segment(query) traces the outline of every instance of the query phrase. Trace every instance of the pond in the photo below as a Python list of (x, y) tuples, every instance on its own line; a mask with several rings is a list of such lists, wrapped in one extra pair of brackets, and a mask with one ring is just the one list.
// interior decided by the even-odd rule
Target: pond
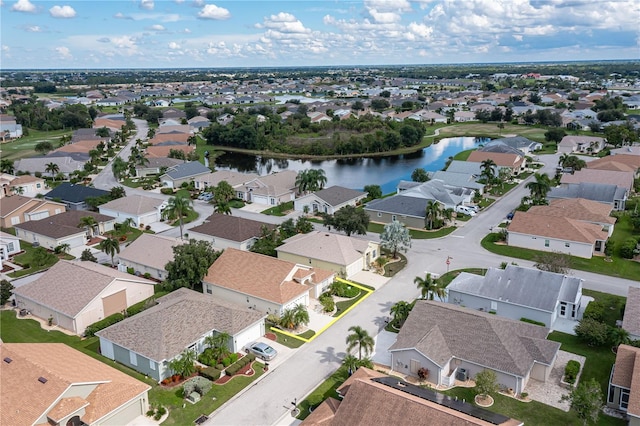
[(264, 175), (283, 170), (292, 170), (299, 171), (312, 168), (323, 169), (327, 178), (327, 186), (338, 185), (350, 188), (362, 190), (366, 185), (375, 184), (380, 185), (384, 194), (395, 192), (396, 185), (401, 180), (410, 180), (411, 173), (417, 168), (423, 168), (428, 171), (435, 171), (442, 170), (448, 158), (453, 156), (461, 151), (475, 148), (488, 139), (469, 137), (443, 138), (437, 143), (412, 154), (397, 155), (381, 157), (339, 159), (318, 161), (306, 160), (279, 159), (260, 156), (232, 153), (226, 153), (216, 158), (216, 169), (221, 170), (235, 170), (241, 172), (252, 172)]

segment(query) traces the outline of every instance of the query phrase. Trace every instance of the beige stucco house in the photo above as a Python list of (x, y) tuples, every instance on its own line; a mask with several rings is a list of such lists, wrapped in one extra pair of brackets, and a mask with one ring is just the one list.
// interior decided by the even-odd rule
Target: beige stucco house
[(124, 248), (118, 255), (118, 269), (122, 272), (127, 272), (130, 267), (135, 275), (142, 276), (146, 274), (155, 279), (163, 281), (167, 276), (167, 271), (164, 269), (167, 263), (174, 260), (174, 255), (173, 248), (178, 245), (184, 244), (186, 242), (178, 238), (172, 238), (154, 234), (143, 233), (139, 237)]
[(16, 225), (30, 221), (46, 218), (66, 211), (66, 206), (61, 203), (19, 195), (13, 195), (11, 196), (3, 197), (0, 203), (0, 226), (4, 228), (10, 228)]

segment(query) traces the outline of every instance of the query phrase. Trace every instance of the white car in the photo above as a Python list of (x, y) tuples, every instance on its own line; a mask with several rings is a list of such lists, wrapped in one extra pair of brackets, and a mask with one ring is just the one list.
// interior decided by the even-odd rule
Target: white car
[(470, 216), (474, 216), (476, 215), (476, 211), (471, 207), (467, 206), (459, 205), (455, 208), (455, 212), (465, 214)]
[(268, 345), (264, 343), (260, 342), (256, 342), (251, 344), (246, 348), (247, 352), (250, 352), (254, 354), (258, 357), (266, 361), (271, 360), (276, 357), (277, 353), (275, 349)]

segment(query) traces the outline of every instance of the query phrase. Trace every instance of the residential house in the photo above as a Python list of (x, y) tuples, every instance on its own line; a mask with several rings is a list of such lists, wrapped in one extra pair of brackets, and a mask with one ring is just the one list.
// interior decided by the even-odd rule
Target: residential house
[(531, 206), (527, 213), (549, 216), (564, 217), (587, 223), (595, 224), (599, 226), (611, 236), (613, 232), (616, 218), (611, 216), (611, 206), (609, 205), (590, 200), (579, 198), (569, 198), (567, 199), (554, 199), (550, 201), (548, 205)]
[(527, 138), (520, 136), (513, 136), (493, 140), (486, 144), (485, 147), (493, 145), (505, 145), (518, 150), (527, 155), (535, 151), (542, 149), (543, 145), (542, 143), (533, 141)]
[(2, 191), (0, 191), (0, 198), (13, 194), (34, 197), (49, 190), (44, 179), (29, 175), (24, 175), (16, 176), (3, 173), (1, 178), (2, 186)]
[(419, 426), (424, 425), (427, 418), (429, 424), (457, 426), (489, 426), (493, 425), (510, 426), (521, 426), (523, 423), (478, 407), (472, 404), (405, 381), (395, 376), (391, 376), (361, 366), (336, 390), (341, 399), (330, 397), (317, 407), (302, 421), (301, 426), (375, 425), (386, 426), (396, 426), (400, 420), (403, 425)]
[(160, 180), (163, 185), (170, 188), (178, 189), (184, 182), (189, 183), (196, 180), (200, 177), (210, 173), (210, 169), (197, 161), (192, 161), (173, 166), (167, 169), (166, 173), (160, 176)]
[(126, 374), (63, 343), (1, 343), (0, 348), (0, 387), (4, 390), (0, 395), (0, 424), (7, 426), (32, 425), (120, 425), (130, 424), (139, 417), (144, 416), (149, 408), (148, 385)]
[(185, 349), (192, 350), (199, 354), (206, 349), (204, 340), (209, 336), (221, 333), (230, 334), (228, 349), (232, 352), (239, 352), (247, 345), (265, 334), (264, 314), (257, 311), (184, 288), (181, 288), (156, 300), (156, 305), (96, 333), (100, 338), (101, 355), (127, 366), (159, 381), (174, 374), (169, 367), (170, 362), (181, 355)]
[(617, 155), (608, 156), (591, 161), (587, 164), (590, 169), (612, 170), (625, 171), (632, 171), (636, 178), (640, 177), (640, 156), (627, 154), (615, 154)]
[(279, 259), (332, 271), (337, 275), (347, 279), (364, 270), (369, 270), (380, 255), (380, 243), (340, 234), (318, 231), (313, 231), (306, 234), (298, 234), (285, 240), (283, 244), (275, 249)]
[[(23, 240), (46, 248), (52, 250), (56, 247), (63, 244), (68, 244), (70, 249), (85, 245), (86, 241), (95, 235), (100, 235), (114, 229), (115, 221), (113, 217), (87, 211), (70, 210), (59, 214), (15, 225), (16, 236)], [(91, 229), (86, 229), (81, 225), (82, 217), (90, 216), (94, 218), (95, 224)]]
[(238, 198), (246, 202), (250, 202), (260, 204), (267, 206), (273, 206), (295, 200), (297, 189), (296, 182), (297, 172), (292, 170), (284, 170), (282, 171), (258, 177), (248, 182), (241, 187), (236, 188)]
[(640, 288), (629, 286), (628, 292), (622, 324), (622, 328), (628, 332), (630, 340), (640, 340)]
[(58, 201), (65, 204), (68, 210), (87, 210), (89, 207), (86, 202), (88, 198), (102, 197), (109, 195), (109, 191), (103, 190), (88, 186), (78, 184), (74, 184), (67, 182), (63, 182), (44, 195), (45, 200), (49, 200)]
[(566, 135), (558, 144), (558, 152), (561, 153), (596, 153), (602, 150), (605, 145), (605, 139), (601, 137), (570, 135)]
[(3, 114), (0, 120), (0, 140), (3, 142), (10, 140), (19, 138), (23, 136), (23, 130), (21, 124), (16, 123), (15, 119), (10, 119), (4, 118), (9, 116)]
[(267, 223), (219, 213), (215, 213), (204, 220), (202, 224), (189, 229), (189, 237), (198, 240), (209, 241), (216, 249), (223, 250), (230, 247), (235, 249), (249, 251), (253, 245), (263, 235), (263, 229), (273, 230), (275, 225)]
[(184, 124), (186, 125), (171, 125), (161, 126), (156, 129), (156, 135), (163, 134), (171, 133), (178, 134), (182, 133), (183, 134), (188, 134), (190, 133), (190, 129), (188, 124)]
[(362, 191), (347, 188), (339, 186), (332, 186), (297, 198), (294, 202), (294, 211), (306, 211), (312, 214), (323, 213), (332, 215), (344, 206), (357, 206), (363, 199), (367, 197), (367, 193)]
[(634, 173), (630, 171), (620, 171), (585, 168), (571, 173), (563, 173), (560, 181), (561, 185), (568, 184), (578, 184), (582, 182), (589, 183), (607, 184), (614, 185), (625, 188), (629, 191), (633, 190), (634, 178)]
[(123, 115), (104, 115), (106, 116), (97, 117), (95, 118), (93, 126), (96, 129), (100, 128), (105, 127), (114, 132), (121, 131), (123, 127), (126, 123)]
[(640, 426), (640, 348), (622, 344), (617, 348), (616, 359), (610, 375), (607, 402), (606, 406), (626, 413), (627, 421), (629, 426)]
[(555, 199), (582, 198), (610, 205), (614, 210), (619, 211), (625, 210), (626, 201), (629, 192), (626, 188), (612, 184), (581, 182), (575, 183), (565, 184), (559, 187), (552, 188), (546, 198), (550, 200)]
[(452, 304), (495, 314), (502, 317), (518, 320), (525, 318), (542, 323), (553, 331), (557, 318), (570, 319), (576, 321), (580, 319), (585, 306), (581, 306), (583, 279), (566, 275), (513, 265), (508, 265), (505, 269), (489, 268), (484, 276), (463, 272), (458, 275), (447, 287), (448, 296), (447, 301)]
[[(446, 170), (447, 172), (469, 174), (479, 178), (482, 174), (482, 170), (481, 163), (472, 162), (456, 160), (452, 160), (449, 164)], [(493, 170), (495, 176), (499, 175), (499, 168), (494, 165)]]
[(20, 242), (19, 238), (11, 234), (1, 231), (0, 232), (0, 271), (3, 267), (3, 261), (9, 260), (12, 257), (21, 252)]
[(456, 379), (464, 381), (468, 378), (473, 378), (484, 369), (495, 371), (498, 383), (501, 387), (512, 389), (517, 395), (526, 390), (527, 383), (531, 378), (544, 382), (548, 380), (561, 343), (545, 340), (550, 330), (543, 327), (445, 303), (418, 299), (390, 349), (392, 371), (417, 377), (419, 369), (426, 368), (429, 372), (429, 381), (440, 386), (452, 386)]
[(619, 155), (631, 155), (640, 156), (640, 145), (635, 144), (637, 145), (625, 146), (624, 146), (620, 148), (611, 149), (610, 152), (612, 156)]
[(508, 168), (513, 176), (517, 176), (526, 166), (526, 160), (524, 156), (513, 153), (489, 152), (476, 150), (471, 152), (467, 160), (470, 162), (481, 163), (486, 160), (493, 160), (496, 165), (500, 168)]
[(190, 133), (180, 133), (170, 132), (168, 133), (158, 133), (152, 138), (148, 140), (148, 143), (154, 146), (181, 145), (186, 145), (190, 136)]
[(218, 170), (205, 175), (201, 176), (196, 179), (195, 184), (196, 188), (202, 190), (207, 190), (216, 186), (223, 181), (227, 182), (236, 192), (236, 198), (244, 198), (244, 192), (242, 188), (247, 183), (259, 178), (259, 175), (255, 173), (242, 173), (230, 170)]
[(484, 193), (484, 184), (478, 182), (479, 177), (472, 174), (450, 172), (448, 171), (438, 171), (429, 173), (430, 180), (440, 181), (447, 186), (463, 188), (472, 191), (481, 195)]
[(269, 314), (282, 315), (286, 309), (292, 308), (299, 304), (308, 307), (311, 298), (316, 298), (330, 286), (334, 280), (335, 274), (329, 271), (278, 259), (265, 255), (239, 250), (227, 247), (209, 269), (203, 280), (203, 292), (212, 296), (217, 299), (225, 300)]
[(154, 295), (155, 282), (129, 274), (92, 262), (60, 260), (36, 280), (14, 289), (14, 294), (17, 306), (21, 309), (27, 309), (33, 316), (46, 320), (50, 318), (53, 324), (82, 336), (88, 326), (115, 313), (120, 313), (127, 308)]
[(507, 229), (507, 245), (549, 252), (557, 252), (590, 259), (594, 254), (604, 254), (605, 245), (609, 236), (608, 231), (599, 225), (569, 218), (528, 212), (516, 211)]
[(474, 112), (468, 111), (455, 111), (454, 114), (454, 121), (457, 122), (464, 122), (477, 121), (476, 116)]
[(157, 175), (161, 174), (165, 170), (171, 167), (175, 166), (184, 162), (183, 160), (179, 159), (164, 157), (152, 158), (147, 158), (144, 164), (139, 164), (134, 167), (136, 171), (135, 176), (139, 178), (148, 176), (153, 175)]
[(430, 200), (425, 198), (407, 197), (400, 195), (395, 195), (387, 198), (373, 200), (365, 205), (364, 210), (368, 215), (371, 222), (382, 223), (390, 223), (393, 221), (397, 221), (410, 228), (421, 229), (425, 229), (425, 223), (426, 207)]
[(130, 195), (113, 200), (99, 206), (99, 212), (105, 215), (114, 217), (117, 223), (122, 223), (129, 219), (131, 219), (135, 227), (143, 227), (150, 224), (161, 221), (162, 212), (167, 204), (166, 200), (138, 195)]
[(166, 279), (168, 274), (165, 268), (167, 263), (174, 260), (174, 247), (186, 243), (178, 238), (172, 238), (155, 234), (142, 233), (139, 237), (122, 249), (118, 255), (118, 270), (125, 272), (131, 271), (137, 276), (143, 276), (162, 281)]
[(195, 151), (196, 147), (193, 145), (179, 145), (162, 145), (150, 146), (146, 147), (144, 152), (145, 158), (150, 160), (154, 158), (164, 158), (168, 157), (171, 153), (171, 151), (178, 151), (183, 152), (185, 156)]
[(65, 212), (67, 207), (61, 203), (45, 200), (18, 195), (11, 196), (2, 198), (0, 205), (0, 226), (4, 228), (9, 228), (19, 224), (33, 220), (37, 220)]
[(70, 153), (66, 153), (66, 155), (60, 156), (53, 156), (37, 157), (23, 158), (17, 161), (14, 166), (16, 171), (27, 172), (33, 175), (37, 173), (48, 174), (48, 166), (51, 162), (56, 165), (58, 169), (57, 173), (61, 173), (66, 177), (68, 177), (70, 173), (84, 170), (84, 165), (89, 158), (87, 155), (81, 156), (74, 155)]

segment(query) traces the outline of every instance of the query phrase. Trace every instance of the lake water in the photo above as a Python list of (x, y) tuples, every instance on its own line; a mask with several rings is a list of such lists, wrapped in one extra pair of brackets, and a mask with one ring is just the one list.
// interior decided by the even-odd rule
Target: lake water
[(380, 157), (343, 159), (318, 161), (278, 159), (233, 153), (226, 153), (216, 158), (216, 168), (220, 170), (235, 170), (241, 172), (252, 172), (264, 175), (283, 170), (293, 170), (298, 171), (312, 168), (323, 169), (327, 178), (327, 186), (337, 185), (360, 190), (366, 185), (375, 184), (380, 185), (383, 193), (395, 192), (397, 183), (401, 180), (411, 180), (411, 173), (417, 168), (423, 168), (428, 171), (435, 171), (442, 170), (448, 158), (461, 151), (474, 148), (488, 140), (474, 137), (442, 138), (438, 143), (411, 154)]

